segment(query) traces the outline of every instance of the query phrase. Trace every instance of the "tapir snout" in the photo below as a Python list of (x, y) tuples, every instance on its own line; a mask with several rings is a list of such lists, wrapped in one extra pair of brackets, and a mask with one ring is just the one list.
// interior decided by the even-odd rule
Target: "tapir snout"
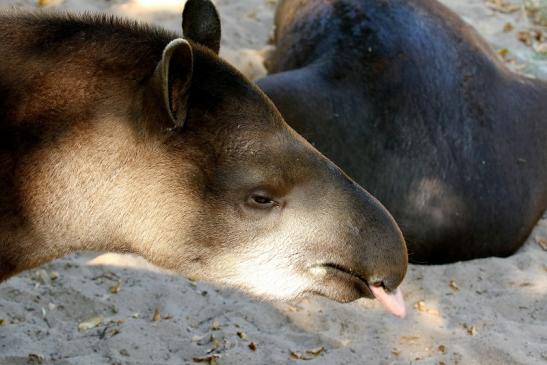
[[(393, 304), (393, 294), (398, 294), (397, 289), (405, 275), (407, 267), (407, 253), (404, 239), (397, 225), (387, 210), (372, 196), (348, 177), (338, 168), (288, 127), (284, 127), (282, 131), (273, 132), (277, 137), (264, 138), (260, 146), (253, 149), (249, 156), (237, 158), (240, 164), (245, 160), (242, 172), (235, 165), (228, 168), (234, 175), (228, 178), (234, 186), (241, 180), (267, 180), (270, 186), (261, 190), (261, 194), (276, 202), (270, 213), (268, 229), (254, 231), (253, 239), (238, 250), (238, 257), (223, 258), (238, 268), (234, 274), (223, 279), (229, 283), (241, 286), (259, 296), (284, 299), (296, 297), (306, 293), (320, 294), (341, 302), (349, 302), (362, 297), (385, 296), (386, 302)], [(396, 314), (405, 313), (400, 302), (395, 309), (389, 308)]]
[[(337, 227), (331, 227), (337, 234), (327, 251), (331, 252), (325, 257), (317, 256), (318, 262), (312, 268), (324, 267), (328, 272), (342, 276), (349, 274), (359, 279), (351, 282), (358, 284), (354, 287), (348, 287), (347, 293), (342, 292), (338, 286), (334, 288), (334, 298), (338, 292), (340, 301), (350, 301), (360, 296), (372, 297), (369, 285), (380, 286), (391, 292), (395, 291), (404, 278), (407, 267), (407, 250), (401, 231), (391, 216), (377, 200), (362, 188), (348, 179), (345, 175), (341, 174), (337, 179), (344, 180), (336, 185), (347, 185), (345, 189), (336, 190), (324, 195), (325, 205), (337, 219)], [(320, 293), (325, 289), (319, 289)]]

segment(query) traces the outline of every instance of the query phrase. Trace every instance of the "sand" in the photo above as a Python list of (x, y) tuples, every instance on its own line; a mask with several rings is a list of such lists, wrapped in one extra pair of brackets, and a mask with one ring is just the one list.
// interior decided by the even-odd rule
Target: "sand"
[[(293, 303), (273, 303), (261, 302), (234, 290), (194, 282), (165, 272), (136, 257), (111, 254), (76, 254), (15, 277), (0, 285), (0, 365), (41, 364), (190, 364), (204, 356), (203, 361), (224, 364), (292, 364), (310, 358), (314, 364), (547, 364), (547, 252), (539, 244), (547, 242), (547, 218), (538, 223), (528, 242), (518, 253), (507, 259), (493, 258), (441, 266), (411, 266), (403, 287), (408, 305), (408, 318), (401, 320), (389, 315), (374, 301), (364, 300), (345, 306), (322, 298), (309, 298)], [(264, 74), (260, 56), (269, 36), (275, 1), (259, 0), (217, 0), (224, 26), (223, 55), (253, 78)], [(523, 72), (547, 77), (547, 62), (517, 40), (516, 31), (529, 29), (529, 22), (521, 11), (505, 15), (486, 8), (484, 0), (444, 0), (485, 36), (496, 49), (507, 48), (517, 68)], [(106, 1), (60, 0), (51, 2), (53, 7), (76, 10), (107, 11), (157, 23), (176, 31), (180, 28), (180, 3), (175, 0), (114, 0)], [(0, 1), (0, 7), (12, 6), (35, 7), (35, 1)], [(510, 21), (516, 29), (503, 33), (503, 26)]]

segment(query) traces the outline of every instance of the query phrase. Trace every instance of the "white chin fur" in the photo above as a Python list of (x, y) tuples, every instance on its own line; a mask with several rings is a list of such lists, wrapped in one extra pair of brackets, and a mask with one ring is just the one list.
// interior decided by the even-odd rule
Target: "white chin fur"
[(273, 258), (269, 257), (254, 257), (254, 258), (239, 262), (235, 273), (222, 279), (225, 284), (239, 288), (249, 293), (262, 299), (281, 300), (290, 300), (300, 296), (309, 288), (309, 280), (302, 275), (298, 275), (286, 258), (280, 257)]

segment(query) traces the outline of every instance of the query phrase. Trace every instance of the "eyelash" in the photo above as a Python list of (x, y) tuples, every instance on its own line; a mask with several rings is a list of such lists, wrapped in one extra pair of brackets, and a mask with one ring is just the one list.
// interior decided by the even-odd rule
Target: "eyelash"
[(256, 193), (250, 195), (247, 200), (247, 206), (248, 204), (251, 208), (260, 209), (270, 209), (279, 205), (273, 198), (271, 198), (265, 194), (263, 194)]

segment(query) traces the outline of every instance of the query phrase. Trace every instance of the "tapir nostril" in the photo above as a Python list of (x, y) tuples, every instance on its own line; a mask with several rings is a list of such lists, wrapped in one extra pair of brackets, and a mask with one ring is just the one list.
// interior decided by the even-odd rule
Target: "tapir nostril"
[(369, 285), (372, 287), (385, 289), (384, 290), (389, 293), (393, 291), (397, 288), (389, 287), (391, 286), (387, 285), (385, 281), (376, 281)]
[(387, 292), (392, 292), (396, 290), (400, 283), (400, 281), (396, 277), (392, 277), (389, 275), (387, 276), (381, 276), (380, 278), (377, 276), (369, 279), (368, 284), (369, 282), (369, 287), (380, 288), (384, 289)]

